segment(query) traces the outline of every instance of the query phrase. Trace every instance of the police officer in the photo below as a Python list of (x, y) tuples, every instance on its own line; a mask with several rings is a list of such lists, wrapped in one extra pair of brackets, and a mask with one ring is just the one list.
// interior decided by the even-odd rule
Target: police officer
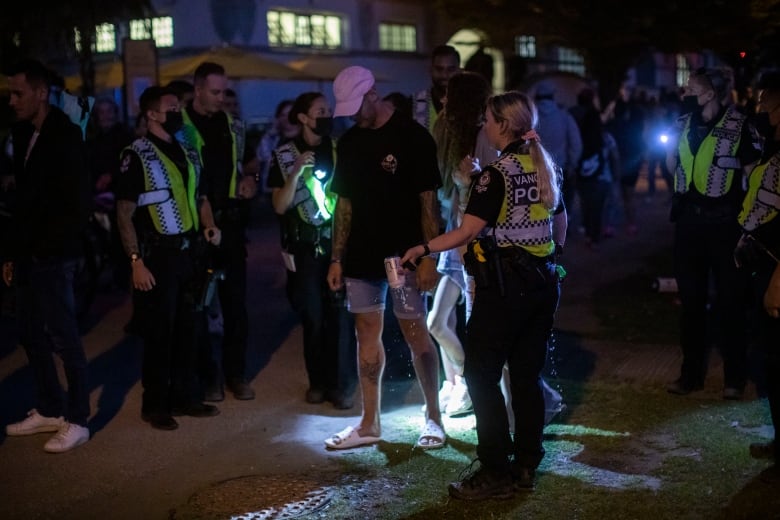
[(172, 415), (211, 416), (219, 414), (217, 407), (200, 403), (196, 398), (195, 369), (197, 354), (195, 331), (197, 321), (205, 319), (197, 306), (202, 288), (199, 282), (203, 277), (198, 268), (202, 263), (196, 243), (201, 229), (207, 240), (216, 245), (220, 240), (220, 230), (215, 227), (208, 199), (199, 195), (200, 179), (200, 164), (196, 151), (181, 144), (173, 137), (182, 125), (177, 95), (163, 88), (154, 86), (146, 89), (140, 97), (139, 106), (148, 123), (148, 136), (136, 140), (124, 150), (116, 190), (119, 233), (131, 263), (134, 305), (140, 334), (144, 341), (142, 376), (143, 389), (142, 418), (157, 429), (172, 430), (179, 426)]
[[(222, 232), (222, 242), (214, 258), (214, 267), (224, 271), (225, 279), (219, 282), (218, 294), (224, 321), (222, 348), (222, 371), (226, 385), (236, 399), (250, 400), (255, 397), (254, 391), (247, 382), (246, 361), (248, 334), (248, 320), (246, 306), (246, 227), (248, 207), (243, 202), (256, 194), (256, 181), (252, 175), (243, 176), (238, 168), (242, 158), (243, 128), (241, 123), (222, 110), (227, 84), (224, 67), (216, 63), (204, 62), (194, 72), (194, 98), (183, 111), (184, 126), (181, 139), (197, 150), (202, 161), (207, 195), (213, 209), (216, 223)], [(205, 345), (207, 361), (201, 375), (205, 381), (207, 402), (224, 400), (224, 391), (220, 375), (209, 345)]]
[(356, 383), (354, 323), (346, 309), (342, 292), (334, 292), (329, 289), (326, 278), (330, 262), (332, 243), (332, 223), (337, 197), (330, 189), (335, 163), (335, 143), (330, 137), (333, 124), (330, 108), (324, 94), (317, 92), (307, 92), (297, 97), (289, 113), (289, 122), (301, 128), (300, 136), (276, 148), (273, 152), (268, 184), (272, 191), (272, 204), (275, 212), (280, 216), (282, 245), (287, 271), (287, 296), (302, 320), (305, 364), (309, 380), (306, 401), (315, 404), (329, 400), (337, 409), (347, 409), (353, 406), (352, 396)]
[(724, 105), (731, 91), (730, 77), (722, 69), (700, 69), (690, 75), (686, 90), (684, 115), (678, 119), (667, 159), (667, 166), (674, 174), (674, 191), (671, 219), (675, 224), (674, 251), (675, 271), (682, 307), (680, 344), (684, 355), (679, 378), (667, 387), (670, 393), (684, 395), (703, 387), (707, 366), (707, 353), (710, 336), (707, 332), (707, 310), (710, 275), (714, 285), (714, 322), (720, 326), (719, 338), (724, 368), (724, 399), (741, 399), (746, 382), (746, 315), (745, 300), (746, 280), (736, 269), (733, 259), (734, 245), (741, 234), (736, 218), (744, 193), (742, 188), (743, 168), (755, 162), (760, 154), (760, 145), (746, 123), (745, 117), (732, 106)]
[(747, 194), (738, 218), (743, 232), (735, 254), (738, 263), (751, 274), (758, 339), (764, 358), (767, 396), (772, 420), (775, 430), (775, 438), (768, 442), (751, 444), (750, 452), (753, 457), (771, 459), (775, 464), (764, 474), (780, 481), (779, 453), (776, 448), (776, 430), (780, 420), (780, 351), (777, 347), (777, 342), (780, 337), (780, 324), (777, 301), (772, 302), (772, 296), (780, 286), (780, 267), (778, 263), (780, 256), (780, 208), (780, 73), (764, 73), (759, 84), (760, 88), (756, 128), (766, 140), (761, 160), (749, 174)]
[[(523, 93), (512, 91), (488, 98), (485, 129), (492, 145), (502, 151), (498, 160), (485, 168), (475, 179), (461, 226), (424, 244), (408, 249), (401, 262), (412, 262), (421, 256), (469, 244), (464, 260), (466, 267), (475, 278), (476, 292), (472, 314), (468, 323), (464, 373), (473, 402), (477, 425), (479, 469), (466, 478), (450, 485), (449, 492), (454, 497), (472, 500), (509, 496), (515, 488), (533, 489), (535, 472), (543, 457), (542, 434), (545, 413), (540, 374), (546, 359), (548, 343), (559, 298), (559, 280), (555, 259), (556, 243), (562, 246), (566, 230), (565, 208), (561, 204), (556, 168), (539, 142), (535, 131), (537, 112), (532, 100)], [(504, 363), (509, 366), (515, 420), (514, 441), (510, 435), (507, 414), (499, 384)]]

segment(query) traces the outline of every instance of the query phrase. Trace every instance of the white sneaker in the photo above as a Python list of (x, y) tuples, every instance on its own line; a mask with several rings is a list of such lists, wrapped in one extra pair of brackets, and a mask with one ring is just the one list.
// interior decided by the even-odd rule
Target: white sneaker
[(70, 450), (88, 441), (90, 437), (90, 433), (87, 427), (67, 422), (44, 446), (44, 451), (51, 453), (62, 453)]
[(35, 408), (28, 412), (28, 417), (20, 422), (10, 424), (6, 426), (6, 435), (11, 436), (21, 436), (47, 432), (55, 432), (60, 430), (65, 424), (63, 416), (57, 417), (46, 417), (39, 414)]
[(464, 379), (460, 376), (455, 376), (456, 381), (449, 398), (447, 405), (444, 409), (445, 413), (449, 416), (463, 415), (473, 411), (473, 405)]
[[(440, 410), (444, 410), (447, 405), (454, 386), (453, 383), (448, 380), (445, 380), (442, 385), (438, 393), (438, 398)], [(421, 410), (424, 414), (427, 410), (426, 404), (423, 404)]]

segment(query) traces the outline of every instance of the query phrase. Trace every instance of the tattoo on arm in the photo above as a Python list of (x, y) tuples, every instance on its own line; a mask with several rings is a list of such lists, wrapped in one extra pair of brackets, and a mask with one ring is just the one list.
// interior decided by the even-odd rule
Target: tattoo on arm
[(334, 228), (332, 246), (332, 257), (340, 259), (343, 258), (348, 237), (350, 233), (352, 217), (352, 208), (350, 199), (342, 197), (338, 197), (334, 220)]
[(129, 255), (134, 252), (139, 252), (138, 240), (135, 228), (132, 221), (132, 218), (137, 205), (133, 202), (124, 200), (119, 200), (116, 207), (117, 211), (117, 221), (118, 229), (124, 250)]
[(420, 194), (421, 212), (421, 222), (423, 237), (426, 243), (439, 235), (439, 220), (438, 201), (435, 191), (425, 191)]

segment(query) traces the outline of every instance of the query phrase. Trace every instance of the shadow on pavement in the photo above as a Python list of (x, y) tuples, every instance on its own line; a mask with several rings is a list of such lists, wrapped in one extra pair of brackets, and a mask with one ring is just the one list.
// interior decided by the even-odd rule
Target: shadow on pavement
[(102, 389), (92, 417), (89, 423), (89, 427), (93, 435), (101, 430), (113, 419), (117, 416), (129, 392), (140, 378), (141, 372), (143, 344), (139, 337), (128, 335), (121, 339), (118, 343), (95, 358), (90, 362), (88, 368), (90, 393), (98, 388)]

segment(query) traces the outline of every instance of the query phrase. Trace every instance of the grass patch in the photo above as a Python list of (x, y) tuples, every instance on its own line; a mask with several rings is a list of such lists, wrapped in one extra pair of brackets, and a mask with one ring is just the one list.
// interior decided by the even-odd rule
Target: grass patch
[(653, 387), (560, 381), (565, 396), (570, 389), (587, 397), (544, 431), (546, 455), (540, 468), (536, 491), (517, 495), (512, 499), (471, 503), (448, 498), (446, 488), (475, 457), (476, 431), (450, 419), (444, 420), (451, 437), (445, 449), (427, 452), (410, 449), (418, 427), (401, 428), (403, 440), (388, 439), (377, 446), (345, 453), (339, 460), (345, 476), (339, 492), (320, 518), (432, 519), (587, 518), (775, 518), (780, 508), (780, 496), (772, 486), (759, 482), (757, 476), (767, 463), (750, 459), (746, 450), (749, 443), (760, 439), (751, 430), (770, 421), (764, 401), (735, 403), (718, 400), (673, 398)]

